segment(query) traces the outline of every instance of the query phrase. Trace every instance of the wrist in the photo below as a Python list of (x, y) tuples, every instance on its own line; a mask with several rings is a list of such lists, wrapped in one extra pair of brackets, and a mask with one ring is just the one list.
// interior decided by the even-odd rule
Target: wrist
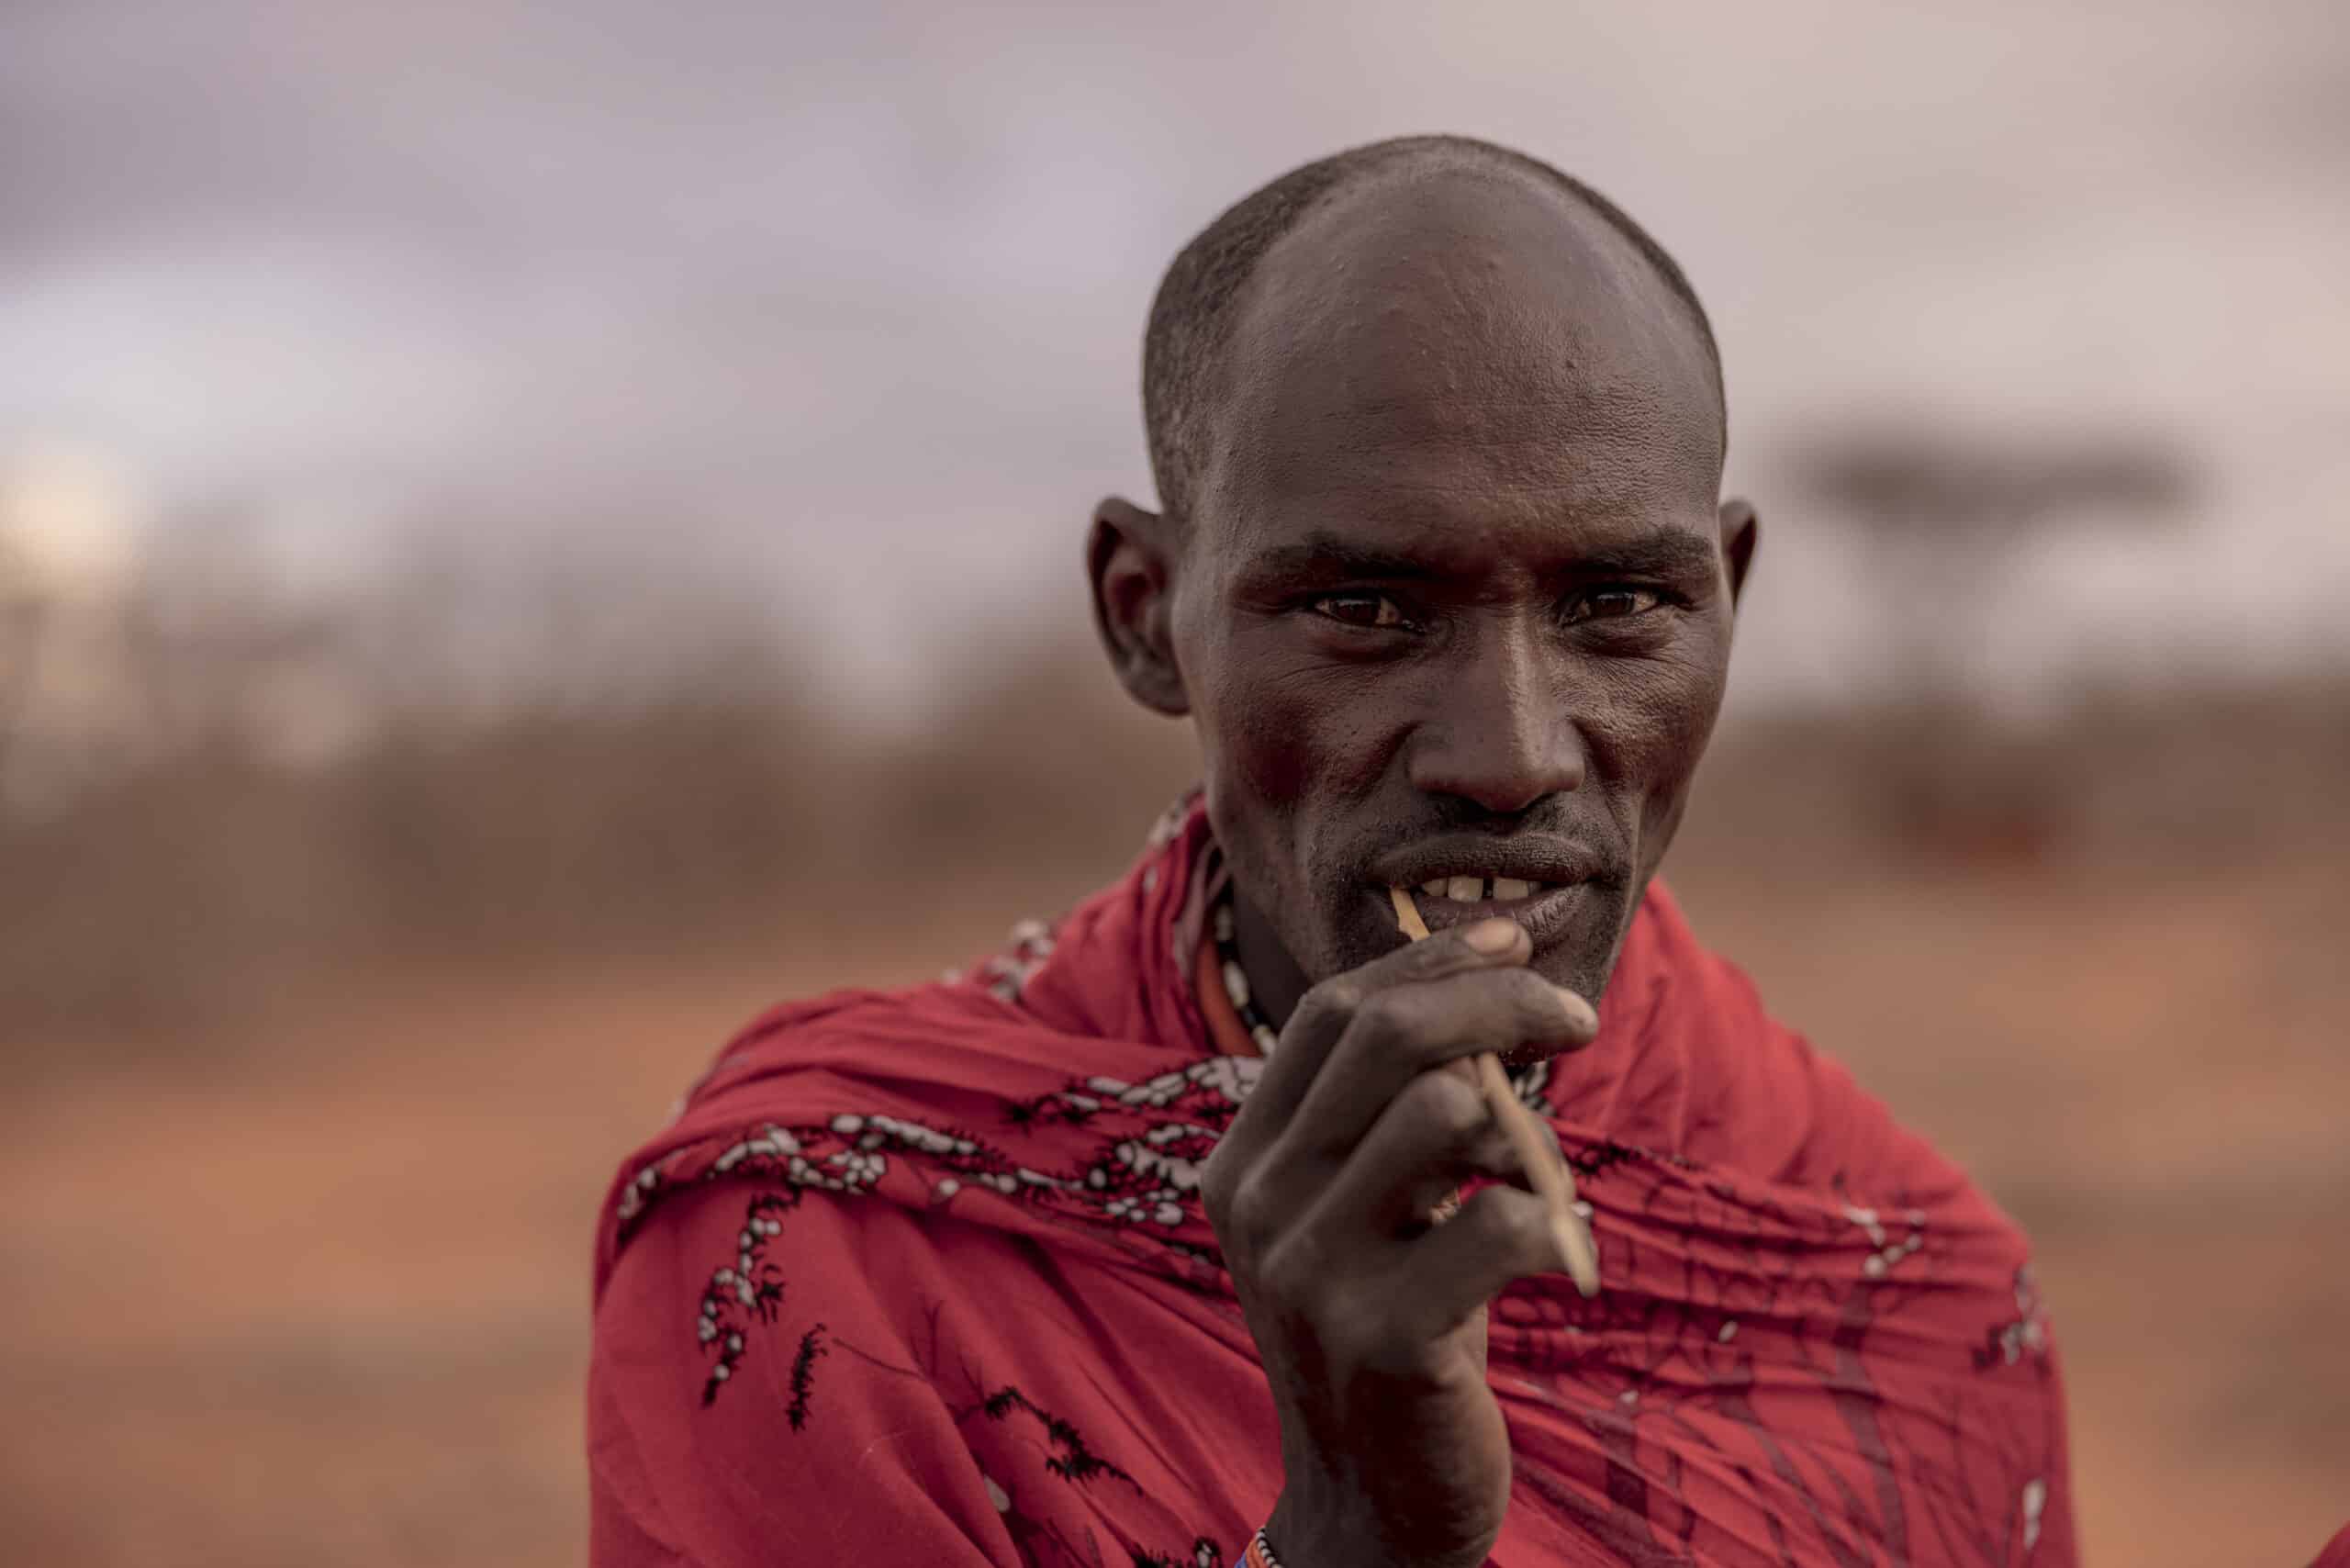
[(1319, 1507), (1292, 1488), (1285, 1490), (1258, 1537), (1267, 1549), (1265, 1568), (1483, 1568), (1493, 1542), (1441, 1555), (1404, 1551), (1382, 1539), (1362, 1511)]

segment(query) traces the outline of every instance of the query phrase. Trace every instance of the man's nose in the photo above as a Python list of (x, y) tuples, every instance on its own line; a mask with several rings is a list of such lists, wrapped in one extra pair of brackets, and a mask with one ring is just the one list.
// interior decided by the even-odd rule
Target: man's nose
[(1470, 656), (1447, 672), (1435, 713), (1421, 725), (1407, 756), (1410, 782), (1426, 792), (1460, 797), (1494, 814), (1522, 813), (1550, 794), (1580, 789), (1587, 773), (1587, 756), (1566, 696), (1549, 677), (1535, 635), (1514, 632), (1484, 637)]

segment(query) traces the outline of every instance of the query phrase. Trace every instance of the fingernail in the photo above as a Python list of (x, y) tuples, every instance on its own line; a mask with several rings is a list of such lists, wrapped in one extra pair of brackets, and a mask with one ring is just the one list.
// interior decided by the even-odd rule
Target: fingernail
[(1500, 917), (1479, 922), (1464, 930), (1463, 939), (1472, 949), (1482, 954), (1497, 955), (1510, 951), (1517, 942), (1520, 929), (1515, 922)]
[(1555, 1215), (1551, 1221), (1551, 1238), (1557, 1260), (1557, 1271), (1572, 1275), (1576, 1272), (1575, 1265), (1576, 1249), (1569, 1231), (1570, 1221)]
[(1595, 1031), (1598, 1022), (1595, 1011), (1587, 1001), (1575, 992), (1561, 987), (1555, 989), (1561, 1004), (1571, 1021), (1583, 1029)]
[[(1600, 1283), (1595, 1266), (1596, 1249), (1593, 1245), (1589, 1227), (1579, 1216), (1553, 1218), (1553, 1239), (1561, 1256), (1561, 1271), (1572, 1278), (1580, 1294), (1587, 1299), (1595, 1298), (1599, 1292)], [(1594, 1262), (1579, 1268), (1575, 1260), (1581, 1249), (1589, 1249), (1588, 1255)]]

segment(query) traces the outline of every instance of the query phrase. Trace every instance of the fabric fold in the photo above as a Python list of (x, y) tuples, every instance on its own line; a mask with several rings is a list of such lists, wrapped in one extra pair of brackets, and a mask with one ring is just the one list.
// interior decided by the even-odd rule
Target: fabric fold
[[(916, 1490), (994, 1502), (1002, 1530), (965, 1532), (982, 1561), (1232, 1562), (1279, 1488), (1279, 1434), (1198, 1192), (1200, 1170), (1264, 1064), (1214, 1049), (1192, 989), (1208, 824), (1196, 800), (1174, 815), (1123, 880), (957, 978), (899, 992), (845, 992), (770, 1012), (725, 1049), (670, 1127), (622, 1168), (599, 1228), (595, 1434), (628, 1428), (627, 1452), (597, 1459), (599, 1497), (626, 1484), (645, 1540), (760, 1529), (695, 1480), (692, 1458), (734, 1443), (734, 1422), (755, 1421), (774, 1498), (830, 1502), (856, 1482), (825, 1462), (824, 1411), (908, 1378), (934, 1383), (930, 1452), (905, 1461)], [(2058, 1364), (2020, 1231), (1962, 1175), (1800, 1037), (1770, 1020), (1746, 978), (1699, 946), (1661, 883), (1634, 917), (1591, 1046), (1519, 1085), (1558, 1132), (1592, 1215), (1606, 1288), (1586, 1303), (1563, 1278), (1520, 1281), (1493, 1304), (1489, 1375), (1510, 1421), (1518, 1472), (1496, 1562), (2067, 1564), (2075, 1561)], [(650, 1233), (684, 1226), (705, 1238), (706, 1259), (663, 1237), (661, 1268), (631, 1260)], [(887, 1273), (895, 1289), (850, 1301), (841, 1280)], [(599, 1562), (647, 1561), (621, 1547), (599, 1530)]]

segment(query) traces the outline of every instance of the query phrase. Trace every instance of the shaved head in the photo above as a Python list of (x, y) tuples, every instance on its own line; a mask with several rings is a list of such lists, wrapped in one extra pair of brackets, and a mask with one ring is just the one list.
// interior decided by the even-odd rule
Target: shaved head
[[(1147, 342), (1146, 402), (1163, 511), (1109, 497), (1096, 510), (1086, 549), (1104, 649), (1137, 701), (1194, 722), (1211, 824), (1232, 880), (1236, 941), (1251, 984), (1275, 1019), (1309, 986), (1398, 945), (1390, 891), (1472, 870), (1547, 890), (1519, 909), (1539, 973), (1589, 999), (1602, 995), (1624, 935), (1674, 830), (1725, 689), (1736, 597), (1754, 552), (1752, 509), (1723, 498), (1724, 397), (1711, 334), (1678, 269), (1628, 218), (1585, 188), (1534, 161), (1460, 139), (1415, 139), (1348, 152), (1285, 176), (1233, 208), (1183, 252), (1159, 292)], [(1475, 907), (1433, 896), (1422, 912), (1433, 929)]]
[(1203, 475), (1214, 460), (1225, 402), (1233, 391), (1230, 352), (1266, 260), (1293, 234), (1374, 187), (1407, 186), (1417, 202), (1440, 197), (1447, 187), (1507, 185), (1589, 227), (1616, 247), (1615, 269), (1636, 268), (1671, 295), (1693, 343), (1710, 367), (1718, 414), (1722, 407), (1718, 353), (1707, 314), (1678, 264), (1642, 228), (1602, 195), (1539, 160), (1483, 141), (1459, 136), (1417, 136), (1384, 140), (1316, 160), (1269, 183), (1230, 207), (1191, 241), (1169, 266), (1155, 297), (1145, 341), (1143, 394), (1148, 451), (1163, 510), (1174, 520), (1190, 519)]

